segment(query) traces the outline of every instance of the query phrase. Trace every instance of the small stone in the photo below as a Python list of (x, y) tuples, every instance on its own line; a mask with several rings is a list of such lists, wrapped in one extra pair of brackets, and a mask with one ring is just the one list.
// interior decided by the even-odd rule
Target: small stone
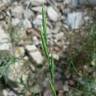
[[(13, 64), (12, 64), (9, 66), (8, 75), (7, 75), (9, 80), (13, 81), (14, 82), (19, 82), (21, 78), (24, 80), (25, 83), (26, 81), (29, 73), (29, 69), (24, 66), (26, 66), (23, 60), (19, 60), (17, 61)], [(23, 77), (24, 78), (22, 78), (22, 77)]]
[(54, 7), (48, 7), (47, 12), (49, 19), (55, 22), (57, 21), (59, 16), (58, 17), (58, 13), (55, 11), (56, 10), (52, 8)]
[(12, 16), (16, 17), (17, 18), (21, 19), (24, 11), (23, 7), (19, 5), (17, 5), (11, 9)]
[(27, 9), (25, 10), (24, 11), (24, 18), (29, 19), (31, 19), (33, 15), (33, 12), (31, 10)]
[(0, 50), (5, 50), (10, 51), (10, 49), (12, 46), (10, 42), (10, 38), (8, 34), (4, 31), (4, 30), (0, 25)]
[(4, 4), (7, 4), (12, 2), (12, 0), (2, 0)]
[(42, 6), (35, 6), (37, 7), (32, 7), (32, 10), (36, 12), (41, 13), (42, 11)]
[(40, 43), (39, 39), (35, 36), (33, 38), (33, 44), (37, 46), (41, 44)]
[(84, 22), (83, 17), (83, 13), (81, 12), (71, 12), (73, 13), (68, 13), (67, 20), (67, 24), (73, 29), (77, 29), (81, 27), (81, 24), (82, 26)]
[(43, 57), (41, 53), (37, 48), (35, 45), (26, 45), (25, 48), (28, 52), (28, 53), (33, 60), (38, 64), (41, 64), (43, 61)]
[(6, 15), (4, 12), (0, 12), (0, 20), (4, 20)]
[(24, 19), (23, 21), (23, 25), (24, 29), (27, 29), (32, 27), (31, 23), (28, 19)]
[(41, 89), (39, 85), (36, 85), (32, 87), (32, 93), (37, 94), (35, 93), (40, 93), (41, 91)]
[(40, 52), (38, 51), (34, 52), (31, 52), (30, 54), (33, 58), (33, 59), (37, 64), (41, 64), (43, 60), (43, 58)]
[(34, 26), (36, 27), (40, 26), (41, 28), (42, 20), (42, 15), (40, 14), (41, 15), (37, 15), (35, 19), (33, 21)]
[(64, 4), (68, 4), (67, 5), (71, 3), (71, 0), (64, 0)]
[(24, 48), (22, 47), (16, 47), (15, 51), (15, 55), (17, 58), (22, 57), (24, 56), (25, 52)]
[(60, 55), (56, 54), (53, 53), (52, 55), (54, 59), (59, 60), (59, 56)]
[(55, 35), (55, 37), (57, 41), (63, 38), (64, 37), (64, 33), (63, 32), (59, 32), (59, 33)]
[(20, 23), (20, 19), (16, 18), (12, 18), (12, 25), (15, 26), (19, 24)]
[(28, 56), (24, 56), (23, 60), (24, 59), (26, 61), (30, 60), (29, 59)]
[[(3, 91), (3, 95), (6, 96), (17, 96), (14, 92), (8, 89), (4, 89)], [(0, 92), (0, 94), (1, 94), (1, 93)]]
[(41, 5), (48, 2), (46, 1), (48, 0), (31, 0), (31, 4), (35, 6), (37, 6)]
[(70, 91), (69, 90), (69, 88), (68, 84), (66, 84), (63, 86), (63, 90), (66, 92)]

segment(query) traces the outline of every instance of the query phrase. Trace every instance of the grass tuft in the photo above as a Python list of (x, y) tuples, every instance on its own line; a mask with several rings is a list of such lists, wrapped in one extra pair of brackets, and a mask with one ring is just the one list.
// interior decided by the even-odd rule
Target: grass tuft
[(44, 10), (44, 6), (43, 4), (42, 11), (42, 17), (43, 17), (42, 21), (41, 32), (40, 31), (41, 35), (41, 38), (42, 44), (41, 44), (43, 52), (47, 59), (48, 60), (49, 70), (51, 76), (51, 80), (49, 80), (50, 85), (52, 93), (52, 96), (56, 96), (56, 92), (55, 83), (54, 77), (55, 79), (55, 66), (52, 54), (50, 54), (48, 47), (47, 33), (47, 24), (46, 11)]

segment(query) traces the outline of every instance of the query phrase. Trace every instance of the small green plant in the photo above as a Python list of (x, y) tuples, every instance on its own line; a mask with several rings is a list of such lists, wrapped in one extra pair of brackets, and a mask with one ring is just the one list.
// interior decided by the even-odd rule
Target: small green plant
[[(78, 80), (77, 81), (77, 85), (75, 85), (75, 89), (78, 90), (77, 92), (74, 90), (73, 91), (71, 94), (73, 95), (72, 96), (79, 96), (83, 95), (81, 96), (96, 96), (96, 88), (95, 90), (96, 82), (96, 78), (94, 78), (93, 73), (88, 71), (89, 70), (93, 70), (91, 71), (96, 72), (95, 70), (96, 66), (96, 22), (94, 22), (94, 23), (87, 27), (86, 37), (85, 38), (83, 42), (82, 40), (82, 44), (81, 44), (79, 49), (75, 49), (74, 52), (74, 54), (68, 55), (68, 59), (67, 61), (69, 62), (67, 62), (69, 65), (69, 72), (71, 69), (71, 72), (75, 72), (70, 74), (77, 74), (77, 77), (78, 76), (82, 79)], [(88, 67), (87, 71), (85, 71), (84, 66)], [(82, 71), (81, 75), (78, 74), (80, 71)], [(80, 91), (80, 95), (79, 95), (77, 95), (78, 92), (79, 93)], [(80, 69), (78, 68), (81, 67)], [(72, 91), (68, 92), (70, 93), (70, 92)], [(75, 94), (75, 93), (77, 94), (75, 95)], [(71, 95), (67, 95), (70, 96)]]
[(3, 51), (1, 52), (0, 50), (0, 78), (3, 77), (4, 77), (5, 80), (7, 80), (8, 75), (7, 77), (9, 71), (9, 67), (12, 63), (13, 65), (15, 61), (16, 60), (14, 56), (11, 54), (8, 53), (10, 52)]
[(56, 91), (54, 78), (55, 76), (55, 66), (54, 61), (52, 55), (53, 54), (50, 54), (48, 47), (47, 33), (47, 24), (46, 26), (47, 22), (46, 24), (47, 20), (46, 17), (46, 13), (44, 9), (44, 5), (42, 8), (42, 18), (43, 16), (42, 22), (41, 33), (40, 31), (41, 35), (41, 38), (42, 44), (41, 44), (43, 52), (47, 59), (48, 60), (49, 70), (51, 76), (51, 80), (49, 80), (50, 86), (52, 91), (52, 95), (55, 96), (56, 96)]

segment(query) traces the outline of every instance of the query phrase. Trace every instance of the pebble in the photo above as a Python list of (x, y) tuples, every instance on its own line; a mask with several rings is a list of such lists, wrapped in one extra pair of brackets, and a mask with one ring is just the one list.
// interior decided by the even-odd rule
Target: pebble
[[(23, 60), (17, 60), (17, 61), (13, 63), (15, 64), (10, 64), (8, 74), (7, 75), (8, 79), (12, 81), (12, 82), (19, 82), (21, 78), (25, 81), (23, 82), (26, 82), (28, 75), (29, 72), (28, 67), (24, 67), (26, 66)], [(17, 84), (18, 83), (16, 83), (16, 84)]]
[(32, 27), (31, 23), (28, 19), (24, 19), (23, 22), (23, 26), (26, 31), (27, 29)]
[(39, 6), (45, 3), (47, 3), (47, 0), (31, 0), (31, 4), (35, 6)]
[(30, 9), (25, 9), (24, 12), (24, 18), (29, 19), (31, 19), (34, 14)]
[(35, 94), (37, 94), (41, 92), (41, 89), (39, 85), (37, 83), (36, 85), (32, 87), (32, 91), (31, 92)]
[(37, 7), (33, 7), (32, 10), (36, 12), (41, 13), (42, 11), (42, 6), (35, 6)]
[(58, 14), (53, 7), (48, 7), (47, 10), (47, 12), (49, 19), (55, 22), (58, 20), (59, 16)]
[(10, 51), (10, 49), (12, 46), (10, 42), (10, 38), (8, 34), (4, 31), (4, 30), (0, 25), (0, 49), (1, 51), (4, 50)]
[(29, 53), (30, 57), (37, 63), (35, 64), (42, 64), (44, 59), (40, 51), (39, 51), (35, 45), (26, 45), (25, 48)]
[(11, 0), (2, 0), (4, 2), (2, 3), (8, 4), (6, 3), (11, 3), (13, 1)]
[(69, 90), (69, 88), (68, 84), (66, 84), (63, 86), (63, 90), (66, 92), (70, 91)]
[(59, 32), (59, 33), (55, 35), (55, 37), (57, 41), (61, 39), (63, 39), (64, 35), (64, 33), (63, 32)]
[(24, 11), (23, 6), (19, 5), (14, 6), (11, 10), (12, 17), (13, 16), (17, 18), (22, 19), (22, 18)]
[(25, 52), (24, 47), (16, 47), (15, 51), (15, 55), (17, 58), (22, 57), (24, 56)]
[(34, 26), (37, 28), (39, 25), (41, 28), (42, 22), (42, 15), (40, 14), (38, 15), (37, 15), (35, 19), (33, 21)]
[(17, 26), (20, 22), (20, 19), (16, 18), (12, 18), (12, 24), (13, 26)]
[(35, 36), (33, 36), (33, 44), (37, 46), (41, 45), (40, 44), (40, 43), (39, 39)]
[(8, 89), (4, 89), (3, 92), (3, 96), (17, 96), (14, 92)]
[(77, 29), (81, 27), (81, 24), (82, 26), (84, 22), (83, 17), (83, 12), (71, 12), (73, 13), (68, 13), (67, 19), (67, 23), (69, 26), (70, 27), (73, 29)]
[(55, 60), (59, 60), (59, 56), (60, 55), (56, 54), (53, 53), (52, 55)]

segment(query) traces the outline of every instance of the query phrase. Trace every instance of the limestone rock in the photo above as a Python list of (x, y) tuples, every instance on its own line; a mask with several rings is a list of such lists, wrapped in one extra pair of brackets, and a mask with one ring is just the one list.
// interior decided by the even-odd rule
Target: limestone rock
[(16, 6), (12, 7), (11, 11), (12, 15), (13, 16), (17, 18), (21, 19), (24, 12), (23, 6), (19, 5), (14, 5)]
[(73, 29), (77, 29), (81, 27), (84, 22), (83, 17), (83, 12), (71, 12), (73, 13), (68, 13), (67, 20), (67, 24)]
[(33, 21), (34, 26), (37, 27), (41, 27), (42, 21), (42, 15), (40, 14), (38, 15), (37, 15), (35, 19)]
[(48, 7), (47, 12), (49, 19), (53, 21), (57, 21), (59, 16), (58, 15), (58, 14), (53, 7)]
[(16, 47), (15, 50), (15, 55), (17, 58), (22, 57), (24, 56), (25, 52), (24, 48), (22, 47)]
[(12, 25), (15, 26), (19, 24), (20, 23), (20, 19), (16, 18), (12, 18)]
[(47, 0), (31, 0), (31, 4), (35, 6), (38, 6), (44, 4), (42, 3), (47, 3)]
[(33, 60), (34, 61), (38, 64), (41, 64), (43, 61), (43, 57), (41, 53), (36, 47), (35, 45), (29, 45), (25, 46), (25, 48), (28, 52), (30, 56)]
[(5, 50), (10, 51), (11, 46), (12, 47), (10, 42), (10, 38), (8, 34), (4, 31), (4, 30), (0, 25), (0, 50)]
[(31, 28), (32, 27), (31, 23), (28, 19), (24, 19), (23, 21), (23, 25), (24, 29)]
[(9, 71), (7, 77), (8, 75), (8, 79), (14, 82), (20, 82), (21, 77), (23, 81), (26, 82), (28, 75), (29, 72), (28, 69), (29, 71), (28, 66), (27, 68), (23, 60), (19, 60), (15, 62), (13, 63), (15, 64), (11, 64), (9, 67)]

